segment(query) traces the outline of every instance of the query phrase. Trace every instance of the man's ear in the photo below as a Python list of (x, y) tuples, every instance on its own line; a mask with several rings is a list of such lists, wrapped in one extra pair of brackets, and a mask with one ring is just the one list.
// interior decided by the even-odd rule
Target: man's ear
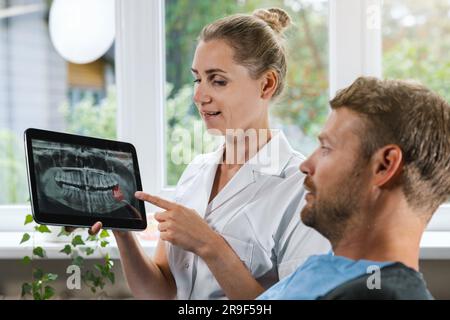
[(403, 155), (402, 151), (399, 146), (395, 145), (387, 145), (375, 152), (372, 158), (373, 162), (374, 184), (375, 185), (381, 188), (387, 188), (396, 184), (397, 183), (403, 169)]
[(262, 76), (261, 91), (261, 98), (263, 99), (267, 99), (267, 100), (271, 99), (276, 90), (278, 86), (279, 78), (278, 80), (278, 75), (275, 71), (271, 70), (269, 70)]

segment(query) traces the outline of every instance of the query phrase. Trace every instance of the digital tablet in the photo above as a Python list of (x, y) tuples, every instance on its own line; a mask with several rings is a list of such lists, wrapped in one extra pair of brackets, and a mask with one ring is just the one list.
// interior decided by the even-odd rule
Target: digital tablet
[(96, 221), (101, 221), (104, 228), (123, 230), (144, 230), (147, 225), (144, 203), (133, 196), (135, 192), (142, 189), (136, 151), (133, 144), (37, 129), (27, 129), (24, 134), (26, 157), (30, 195), (33, 216), (35, 221), (40, 224), (82, 227), (91, 227)]

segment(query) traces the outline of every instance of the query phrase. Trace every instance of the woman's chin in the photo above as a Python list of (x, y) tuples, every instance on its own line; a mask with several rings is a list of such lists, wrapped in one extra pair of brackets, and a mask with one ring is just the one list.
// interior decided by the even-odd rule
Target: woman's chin
[(208, 134), (215, 136), (224, 136), (225, 134), (225, 133), (222, 129), (216, 128), (218, 127), (207, 126), (207, 130)]

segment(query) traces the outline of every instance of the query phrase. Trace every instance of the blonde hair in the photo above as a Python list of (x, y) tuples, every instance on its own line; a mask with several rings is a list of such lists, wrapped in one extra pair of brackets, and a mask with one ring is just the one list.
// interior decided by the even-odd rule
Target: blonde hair
[(291, 19), (287, 13), (283, 10), (278, 8), (272, 8), (268, 9), (258, 9), (251, 15), (237, 14), (220, 19), (204, 27), (200, 34), (198, 40), (206, 42), (212, 40), (225, 40), (234, 50), (234, 57), (235, 62), (246, 67), (249, 71), (250, 75), (253, 79), (257, 79), (263, 75), (267, 71), (272, 70), (276, 72), (278, 76), (278, 82), (273, 97), (279, 96), (282, 92), (284, 88), (287, 69), (286, 54), (284, 43), (284, 30), (291, 24)]

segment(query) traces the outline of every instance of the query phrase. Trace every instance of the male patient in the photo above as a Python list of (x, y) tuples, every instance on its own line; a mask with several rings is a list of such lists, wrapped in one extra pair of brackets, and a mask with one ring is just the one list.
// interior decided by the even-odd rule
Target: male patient
[(317, 230), (332, 243), (333, 253), (311, 257), (296, 271), (261, 295), (258, 299), (432, 299), (419, 269), (419, 244), (426, 225), (438, 207), (450, 198), (450, 105), (433, 92), (418, 84), (394, 80), (380, 80), (370, 77), (360, 77), (349, 87), (339, 92), (331, 102), (332, 111), (319, 138), (321, 146), (299, 167), (306, 175), (305, 186), (309, 192), (306, 196), (306, 204), (301, 213), (301, 218), (305, 224)]

